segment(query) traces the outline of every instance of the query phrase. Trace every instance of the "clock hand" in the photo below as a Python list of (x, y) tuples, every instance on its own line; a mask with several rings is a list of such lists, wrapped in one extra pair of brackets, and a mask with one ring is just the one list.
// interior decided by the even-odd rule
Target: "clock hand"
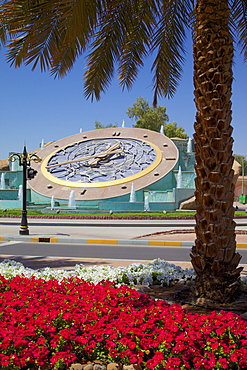
[(118, 149), (114, 150), (107, 154), (103, 153), (104, 154), (100, 153), (98, 154), (100, 155), (96, 155), (95, 158), (90, 161), (86, 162), (88, 163), (86, 164), (90, 166), (97, 165), (100, 160), (105, 159), (110, 156), (114, 154), (123, 152), (123, 149), (119, 148), (121, 149)]
[[(123, 151), (123, 148), (119, 148), (121, 142), (117, 142), (116, 144), (110, 146), (106, 151), (98, 153), (96, 153), (93, 155), (83, 157), (68, 161), (62, 162), (59, 163), (46, 166), (47, 169), (56, 167), (61, 165), (78, 162), (86, 160), (93, 158), (97, 158), (101, 159), (105, 157), (110, 154), (112, 154), (119, 153)], [(120, 149), (117, 149), (118, 148)]]
[[(97, 161), (111, 154), (123, 152), (123, 148), (118, 149), (121, 143), (119, 142), (117, 142), (117, 143), (110, 146), (106, 151), (97, 153), (93, 156), (95, 159), (97, 164)], [(91, 163), (95, 162), (94, 161), (94, 160), (90, 162)]]

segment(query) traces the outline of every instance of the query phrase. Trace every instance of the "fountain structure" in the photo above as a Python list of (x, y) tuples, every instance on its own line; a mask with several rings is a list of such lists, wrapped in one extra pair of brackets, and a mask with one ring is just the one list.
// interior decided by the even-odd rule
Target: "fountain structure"
[(23, 200), (23, 189), (22, 185), (19, 185), (18, 194), (18, 200), (22, 202)]
[[(132, 211), (137, 212), (145, 210), (162, 211), (176, 210), (184, 199), (188, 199), (194, 195), (194, 182), (195, 174), (194, 170), (195, 156), (193, 145), (193, 139), (188, 139), (173, 138), (171, 144), (164, 134), (165, 126), (161, 124), (160, 133), (153, 134), (160, 136), (156, 139), (160, 141), (161, 151), (164, 155), (165, 163), (172, 162), (176, 163), (170, 172), (164, 176), (158, 171), (154, 167), (150, 173), (145, 173), (140, 176), (132, 176), (128, 183), (121, 179), (119, 186), (111, 186), (116, 189), (116, 193), (109, 193), (109, 198), (106, 198), (104, 193), (99, 186), (95, 197), (90, 200), (88, 195), (90, 188), (82, 188), (79, 193), (73, 183), (71, 187), (64, 187), (60, 184), (55, 188), (48, 181), (45, 188), (50, 189), (44, 194), (36, 188), (37, 178), (27, 182), (26, 196), (27, 198), (27, 207), (41, 209), (46, 208), (59, 210), (59, 207), (67, 209), (75, 209), (79, 212), (86, 210), (90, 212), (98, 212), (110, 210), (114, 211)], [(22, 187), (23, 179), (23, 170), (18, 160), (12, 161), (10, 155), (9, 163), (3, 167), (0, 173), (0, 209), (19, 209), (23, 200), (23, 191)], [(108, 130), (110, 135), (118, 135), (120, 133), (129, 140), (141, 136), (141, 140), (149, 142), (152, 131), (147, 130), (147, 132), (139, 133), (139, 129), (132, 129), (126, 128), (124, 120), (122, 120), (122, 126), (116, 132), (110, 128), (104, 130)], [(48, 146), (54, 144), (44, 144), (43, 138), (40, 146), (40, 150), (48, 151)], [(76, 140), (84, 140), (84, 137), (91, 137), (91, 131), (76, 138)], [(155, 177), (155, 181), (145, 186), (146, 179), (153, 181), (152, 172)], [(99, 130), (95, 130), (95, 140), (98, 140)], [(119, 156), (120, 163), (123, 158)], [(39, 167), (38, 174), (42, 172)], [(152, 139), (156, 146), (156, 140)]]
[(130, 197), (130, 203), (132, 203), (136, 202), (136, 196), (134, 186), (134, 185), (132, 182)]
[(54, 210), (55, 204), (54, 196), (52, 196), (51, 199), (51, 210)]
[(1, 190), (5, 190), (6, 189), (5, 182), (5, 174), (4, 171), (1, 175), (0, 184), (0, 188)]
[(150, 211), (149, 200), (149, 198), (147, 194), (144, 199), (144, 211)]
[(188, 139), (187, 148), (187, 153), (192, 153), (192, 139), (190, 138)]
[(71, 190), (69, 197), (68, 204), (68, 208), (70, 208), (75, 209), (76, 207), (75, 197), (74, 190)]
[(181, 166), (179, 166), (178, 174), (177, 179), (177, 188), (182, 188), (182, 173)]

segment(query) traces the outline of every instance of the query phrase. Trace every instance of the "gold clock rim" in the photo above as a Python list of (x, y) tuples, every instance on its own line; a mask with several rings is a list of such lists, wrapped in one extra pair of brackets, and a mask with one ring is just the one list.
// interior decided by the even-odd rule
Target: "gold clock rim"
[(160, 163), (162, 159), (162, 153), (159, 147), (148, 140), (131, 137), (121, 139), (132, 139), (144, 142), (150, 145), (154, 148), (156, 156), (155, 161), (145, 169), (141, 171), (136, 174), (126, 177), (122, 179), (115, 180), (102, 182), (86, 183), (80, 182), (73, 182), (68, 180), (64, 180), (58, 179), (54, 176), (49, 173), (46, 168), (48, 162), (51, 157), (60, 150), (67, 147), (78, 143), (95, 140), (108, 139), (112, 139), (112, 137), (106, 136), (107, 137), (84, 139), (86, 140), (77, 141), (69, 143), (55, 150), (51, 153), (45, 157), (41, 164), (41, 171), (44, 177), (50, 181), (61, 186), (67, 186), (77, 188), (98, 188), (114, 186), (123, 184), (127, 182), (133, 181), (148, 174), (154, 170)]

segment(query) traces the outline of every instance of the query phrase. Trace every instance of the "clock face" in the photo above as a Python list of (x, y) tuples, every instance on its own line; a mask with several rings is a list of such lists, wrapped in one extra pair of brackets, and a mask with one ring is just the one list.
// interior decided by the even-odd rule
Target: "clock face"
[(175, 165), (178, 159), (178, 149), (170, 139), (159, 133), (149, 130), (133, 128), (110, 128), (106, 129), (100, 129), (74, 135), (50, 144), (38, 152), (43, 162), (32, 165), (39, 173), (29, 184), (36, 192), (49, 197), (53, 196), (58, 199), (68, 199), (70, 191), (74, 190), (76, 200), (88, 200), (112, 198), (130, 193), (133, 182), (136, 191), (154, 183), (164, 177)]
[(42, 166), (44, 175), (52, 181), (61, 185), (67, 185), (69, 181), (71, 187), (101, 187), (124, 183), (135, 179), (135, 175), (142, 176), (149, 172), (158, 165), (161, 160), (161, 153), (157, 146), (146, 141), (132, 138), (103, 138), (101, 139), (92, 139), (73, 143), (56, 151), (46, 158)]

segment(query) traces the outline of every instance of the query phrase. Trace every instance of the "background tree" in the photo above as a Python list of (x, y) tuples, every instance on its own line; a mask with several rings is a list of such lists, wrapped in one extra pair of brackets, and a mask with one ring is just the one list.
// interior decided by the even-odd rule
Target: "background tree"
[(0, 14), (0, 36), (3, 42), (9, 38), (7, 57), (12, 64), (19, 67), (22, 63), (33, 64), (34, 69), (39, 63), (42, 70), (49, 69), (53, 75), (63, 76), (71, 69), (78, 56), (89, 50), (84, 78), (85, 82), (85, 96), (98, 98), (107, 89), (114, 75), (115, 65), (119, 75), (120, 86), (129, 89), (133, 84), (147, 56), (153, 57), (152, 71), (154, 96), (153, 103), (156, 107), (158, 97), (173, 97), (181, 76), (185, 52), (185, 42), (187, 30), (191, 30), (193, 39), (194, 77), (194, 88), (196, 111), (194, 142), (195, 146), (196, 169), (196, 240), (191, 252), (191, 260), (196, 273), (194, 295), (199, 302), (230, 302), (240, 294), (240, 275), (242, 268), (237, 268), (241, 257), (236, 251), (234, 212), (233, 203), (234, 199), (232, 137), (232, 121), (231, 100), (233, 75), (232, 68), (234, 51), (233, 42), (238, 41), (247, 60), (247, 23), (246, 0), (94, 0), (45, 0), (41, 2), (17, 0), (1, 1)]
[(126, 112), (130, 119), (134, 118), (137, 122), (132, 126), (138, 128), (143, 128), (155, 131), (160, 133), (161, 126), (164, 125), (164, 134), (169, 137), (177, 137), (186, 138), (188, 137), (185, 131), (182, 127), (178, 127), (175, 122), (171, 123), (166, 123), (169, 118), (166, 112), (166, 107), (158, 105), (155, 107), (149, 106), (148, 100), (144, 99), (143, 97), (139, 97), (133, 105), (132, 107), (128, 108)]
[(172, 138), (179, 137), (177, 138), (187, 139), (188, 137), (188, 135), (186, 133), (184, 128), (179, 126), (178, 127), (176, 122), (171, 122), (164, 125), (164, 134), (168, 137)]
[(144, 99), (143, 97), (139, 97), (133, 105), (127, 109), (127, 115), (132, 119), (134, 118), (136, 122), (133, 127), (149, 129), (154, 131), (159, 132), (162, 125), (165, 125), (169, 118), (166, 112), (166, 108), (162, 106), (158, 105), (155, 107), (149, 106), (148, 100)]
[(244, 166), (244, 175), (247, 175), (247, 158), (245, 156), (241, 155), (234, 154), (235, 159), (241, 166), (241, 175), (242, 173), (242, 166)]
[(99, 122), (100, 121), (95, 121), (95, 129), (111, 128), (114, 128), (118, 127), (118, 124), (110, 124), (104, 125)]

